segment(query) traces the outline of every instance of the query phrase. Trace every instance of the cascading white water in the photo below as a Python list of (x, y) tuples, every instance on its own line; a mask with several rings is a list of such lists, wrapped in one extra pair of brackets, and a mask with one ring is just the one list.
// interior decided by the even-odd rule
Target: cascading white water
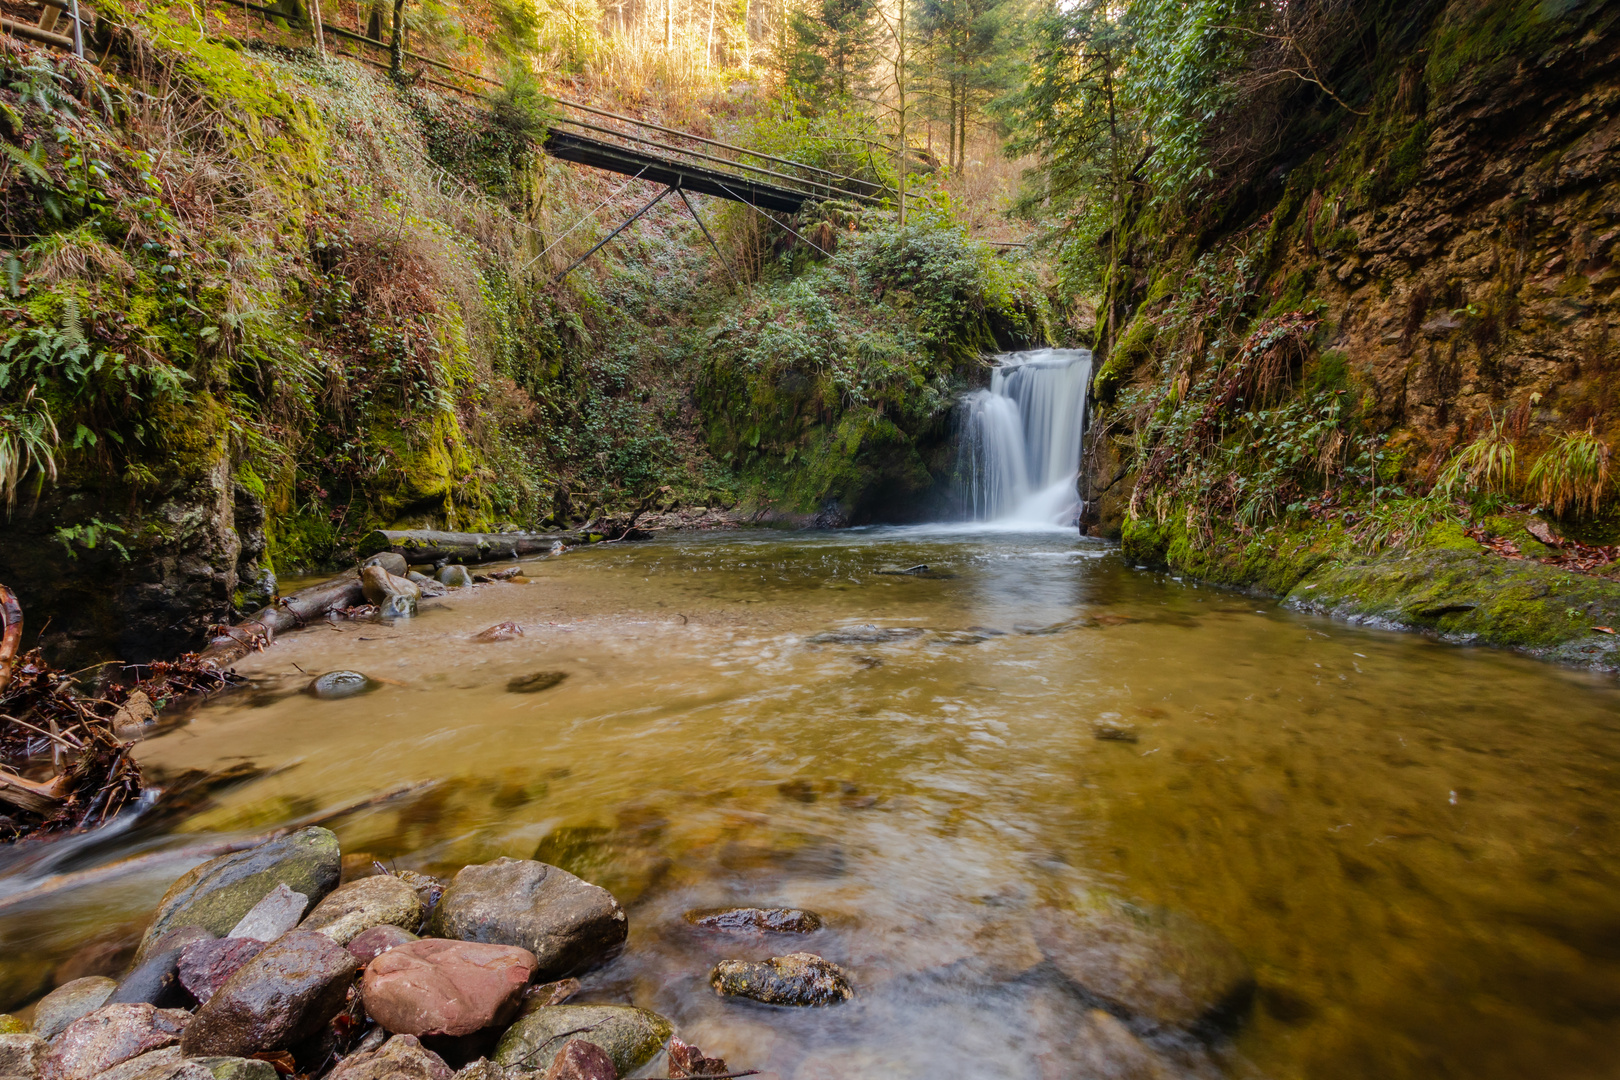
[(1047, 349), (999, 355), (989, 390), (978, 390), (965, 397), (966, 423), (961, 444), (970, 515), (977, 520), (1012, 526), (1073, 525), (1078, 512), (1077, 482), (1080, 460), (1086, 391), (1089, 383), (1092, 355), (1090, 350)]

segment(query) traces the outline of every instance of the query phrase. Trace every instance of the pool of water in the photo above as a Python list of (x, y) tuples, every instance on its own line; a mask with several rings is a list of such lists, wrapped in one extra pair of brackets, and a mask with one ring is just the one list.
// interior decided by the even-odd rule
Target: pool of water
[[(1238, 948), (1259, 987), (1242, 1026), (1209, 1044), (1160, 1037), (1164, 1075), (1254, 1077), (1620, 1077), (1620, 853), (1611, 821), (1620, 785), (1620, 695), (1613, 680), (1501, 654), (1336, 623), (1127, 565), (1114, 549), (1061, 532), (1028, 534), (873, 528), (833, 533), (735, 532), (592, 548), (528, 564), (529, 583), (489, 585), (430, 604), (412, 621), (310, 627), (241, 664), (252, 686), (198, 709), (139, 749), (154, 775), (248, 763), (265, 771), (164, 832), (9, 858), (0, 899), (54, 872), (155, 850), (147, 869), (0, 909), (0, 986), (15, 999), (61, 972), (77, 973), (144, 916), (197, 844), (258, 832), (413, 784), (409, 793), (329, 819), (349, 855), (442, 875), (499, 855), (546, 858), (612, 888), (630, 911), (626, 953), (585, 979), (585, 999), (629, 1001), (667, 1014), (705, 1051), (788, 1079), (1076, 1076), (1068, 1037), (1086, 1009), (1048, 967), (1016, 963), (1016, 926), (1038, 907), (1100, 892), (1204, 922)], [(721, 1001), (706, 986), (713, 963), (804, 948), (844, 965), (859, 993), (847, 1006), (794, 1012)], [(728, 903), (794, 905), (822, 913), (827, 927), (805, 939), (750, 940), (698, 934), (682, 913)], [(382, 681), (365, 697), (323, 702), (298, 692), (314, 674), (343, 666)], [(541, 693), (515, 693), (508, 685), (540, 671), (567, 676)], [(524, 636), (484, 645), (473, 634), (510, 619)]]

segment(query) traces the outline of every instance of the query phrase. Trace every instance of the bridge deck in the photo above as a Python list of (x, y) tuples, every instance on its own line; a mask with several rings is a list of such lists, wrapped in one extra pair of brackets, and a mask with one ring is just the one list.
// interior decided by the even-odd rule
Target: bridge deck
[(554, 130), (545, 139), (544, 147), (547, 153), (559, 159), (661, 183), (688, 191), (711, 195), (782, 213), (796, 213), (806, 200), (826, 197), (832, 192), (820, 190), (815, 182), (805, 181), (803, 190), (763, 183), (727, 171), (690, 164), (582, 135)]

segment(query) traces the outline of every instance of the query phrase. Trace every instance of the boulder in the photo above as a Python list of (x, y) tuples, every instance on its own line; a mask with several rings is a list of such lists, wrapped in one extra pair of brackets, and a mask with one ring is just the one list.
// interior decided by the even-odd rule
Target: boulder
[[(35, 1005), (33, 1032), (46, 1040), (53, 1038), (75, 1020), (103, 1006), (117, 987), (114, 979), (98, 976), (90, 976), (70, 981), (50, 992)], [(6, 1069), (0, 1068), (0, 1075), (7, 1075)]]
[(711, 974), (710, 983), (719, 995), (743, 997), (769, 1004), (792, 1006), (821, 1006), (841, 1003), (853, 997), (854, 992), (846, 973), (836, 965), (814, 954), (801, 952), (757, 962), (730, 960), (721, 962)]
[(267, 943), (275, 940), (298, 925), (309, 905), (309, 897), (282, 883), (260, 900), (231, 930), (225, 937), (252, 939)]
[(343, 885), (321, 901), (302, 924), (303, 929), (320, 931), (338, 943), (346, 945), (362, 932), (378, 926), (388, 925), (411, 931), (419, 930), (425, 913), (423, 901), (411, 884), (393, 875), (382, 874), (353, 881)]
[(222, 936), (281, 882), (318, 902), (337, 886), (342, 868), (337, 836), (325, 828), (311, 827), (249, 849), (205, 862), (183, 876), (166, 892), (137, 952), (137, 962), (143, 960), (156, 940), (175, 927), (194, 924)]
[(342, 1061), (326, 1076), (325, 1080), (450, 1080), (454, 1073), (439, 1056), (421, 1045), (417, 1038), (408, 1034), (396, 1034), (376, 1050), (354, 1054)]
[(376, 957), (366, 969), (361, 982), (361, 995), (368, 1014), (385, 1029), (399, 1034), (461, 1036), (508, 1022), (518, 1012), (523, 992), (536, 966), (536, 958), (527, 950), (513, 946), (425, 938), (398, 946)]
[(644, 1009), (620, 1005), (558, 1005), (538, 1009), (517, 1021), (502, 1037), (496, 1048), (494, 1060), (499, 1065), (537, 1072), (547, 1071), (561, 1049), (563, 1035), (572, 1033), (608, 1052), (619, 1076), (624, 1076), (652, 1059), (672, 1034), (672, 1025), (664, 1017)]
[(174, 1045), (191, 1019), (190, 1014), (180, 1010), (161, 1010), (148, 1003), (107, 1005), (74, 1021), (53, 1040), (40, 1072), (41, 1080), (87, 1080), (123, 1062), (154, 1050)]
[(380, 684), (362, 673), (348, 670), (336, 670), (324, 673), (313, 680), (306, 689), (309, 694), (321, 700), (339, 700), (361, 695), (377, 688)]
[(606, 1050), (584, 1039), (576, 1038), (568, 1041), (553, 1059), (545, 1075), (545, 1080), (617, 1080), (619, 1075), (613, 1059)]
[(362, 562), (362, 568), (376, 565), (392, 575), (404, 577), (410, 573), (407, 562), (403, 555), (390, 551), (376, 554)]
[(122, 1063), (100, 1074), (97, 1080), (215, 1080), (207, 1068), (185, 1058), (177, 1045), (143, 1054)]
[(267, 943), (253, 938), (224, 938), (199, 942), (187, 947), (180, 956), (178, 968), (180, 983), (198, 1003), (206, 1003), (229, 978), (266, 948)]
[(777, 908), (734, 907), (689, 912), (685, 918), (693, 924), (711, 930), (738, 932), (810, 933), (821, 928), (821, 920), (815, 913), (797, 909)]
[(624, 912), (610, 893), (556, 867), (540, 862), (502, 857), (488, 863), (465, 867), (452, 881), (433, 912), (430, 931), (434, 936), (516, 946), (529, 950), (537, 959), (537, 977), (543, 980), (559, 978), (602, 962), (624, 943), (628, 930)]
[(1189, 1029), (1223, 1023), (1247, 1010), (1255, 987), (1250, 969), (1233, 946), (1212, 929), (1180, 914), (1144, 908), (1109, 899), (1093, 899), (1080, 909), (1042, 908), (1034, 914), (1033, 927), (1041, 952), (1061, 973), (1090, 998), (1156, 1026)]
[(192, 1060), (207, 1069), (214, 1080), (277, 1080), (278, 1074), (273, 1065), (263, 1060), (230, 1056), (198, 1057)]
[(417, 935), (396, 926), (383, 925), (374, 927), (357, 934), (346, 946), (362, 965), (367, 964), (378, 955), (407, 942), (419, 940)]
[(180, 1044), (188, 1055), (250, 1056), (256, 1053), (287, 1049), (312, 1036), (344, 1008), (349, 987), (359, 966), (352, 954), (319, 932), (295, 930), (271, 945), (231, 976), (196, 1013)]
[(33, 1079), (39, 1076), (50, 1048), (44, 1038), (34, 1033), (0, 1033), (0, 1077)]
[(421, 595), (421, 588), (406, 578), (392, 574), (379, 566), (366, 566), (361, 571), (362, 591), (368, 602), (376, 606), (380, 614), (389, 617), (416, 615)]

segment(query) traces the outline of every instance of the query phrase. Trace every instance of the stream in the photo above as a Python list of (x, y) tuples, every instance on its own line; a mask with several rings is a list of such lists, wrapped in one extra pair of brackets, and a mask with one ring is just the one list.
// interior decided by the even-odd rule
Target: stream
[[(1253, 1077), (1607, 1077), (1620, 1075), (1620, 855), (1612, 828), (1620, 753), (1620, 696), (1612, 679), (1402, 634), (1348, 626), (1126, 565), (1115, 548), (1061, 531), (933, 527), (810, 533), (740, 531), (590, 548), (526, 564), (527, 583), (485, 585), (427, 604), (415, 620), (326, 624), (291, 634), (238, 666), (251, 685), (182, 715), (139, 748), (154, 776), (250, 763), (262, 772), (174, 825), (8, 852), (0, 873), (0, 1008), (107, 961), (195, 856), (27, 903), (4, 900), (52, 873), (264, 830), (411, 783), (427, 786), (329, 820), (349, 859), (442, 874), (504, 854), (556, 862), (615, 891), (630, 915), (628, 949), (585, 979), (582, 1000), (634, 1002), (668, 1015), (704, 1051), (791, 1080), (1080, 1076), (1065, 1042), (1087, 1008), (1049, 967), (1023, 957), (1017, 929), (1038, 906), (1097, 891), (1203, 923), (1236, 946), (1258, 987), (1243, 1023), (1207, 1044), (1161, 1036), (1166, 1072), (1117, 1074)], [(858, 990), (853, 1003), (826, 1009), (778, 1009), (718, 999), (706, 983), (715, 962), (810, 949), (846, 967)], [(826, 927), (804, 938), (735, 938), (695, 933), (683, 913), (730, 903), (793, 905), (821, 913)], [(340, 667), (383, 681), (367, 696), (324, 702), (300, 692), (313, 674)], [(476, 632), (509, 619), (525, 631), (516, 641), (475, 643)], [(508, 689), (540, 671), (566, 676), (538, 693)]]

